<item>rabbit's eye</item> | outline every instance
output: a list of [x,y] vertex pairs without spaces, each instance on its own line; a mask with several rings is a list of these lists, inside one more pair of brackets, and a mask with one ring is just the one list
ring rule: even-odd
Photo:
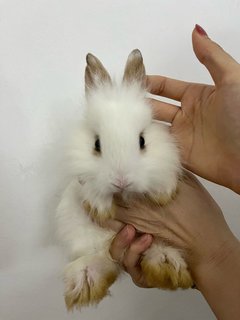
[[143,136],[141,135],[140,134],[139,140],[139,144],[141,149],[144,149],[145,147],[145,140]]
[[95,151],[99,153],[101,152],[100,138],[99,140],[98,136],[95,141]]

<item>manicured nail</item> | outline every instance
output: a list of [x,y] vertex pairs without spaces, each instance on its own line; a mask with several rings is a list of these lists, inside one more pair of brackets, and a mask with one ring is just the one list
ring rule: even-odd
[[196,24],[195,27],[196,31],[202,36],[208,36],[206,32],[200,25]]

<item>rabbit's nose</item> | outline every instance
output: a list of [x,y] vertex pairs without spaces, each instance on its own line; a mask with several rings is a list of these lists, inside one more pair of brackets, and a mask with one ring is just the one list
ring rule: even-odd
[[132,185],[133,184],[126,179],[121,177],[122,178],[118,178],[111,184],[119,190],[117,191],[122,191]]

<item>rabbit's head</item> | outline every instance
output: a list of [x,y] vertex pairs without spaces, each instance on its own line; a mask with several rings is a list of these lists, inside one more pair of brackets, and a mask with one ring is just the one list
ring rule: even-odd
[[99,211],[104,211],[111,207],[113,196],[116,192],[125,195],[137,192],[142,193],[156,199],[164,195],[170,196],[176,189],[180,168],[179,153],[173,138],[169,133],[168,126],[153,120],[151,106],[146,98],[145,71],[142,56],[139,50],[133,50],[129,56],[126,65],[122,82],[118,84],[112,81],[110,76],[99,60],[94,56],[88,53],[85,75],[86,101],[86,107],[83,121],[74,136],[71,151],[72,160],[71,164],[75,176],[77,176],[81,185],[85,200],[89,202],[91,206]]

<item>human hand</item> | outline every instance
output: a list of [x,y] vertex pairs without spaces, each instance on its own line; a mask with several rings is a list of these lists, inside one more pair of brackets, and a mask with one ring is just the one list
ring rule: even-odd
[[[175,199],[170,203],[163,207],[147,203],[144,199],[137,196],[129,201],[129,208],[122,206],[121,201],[117,202],[118,208],[116,214],[116,218],[128,226],[121,230],[114,240],[111,247],[110,252],[113,258],[121,263],[132,277],[134,282],[140,286],[146,286],[146,282],[140,267],[139,262],[144,251],[151,245],[153,237],[159,237],[165,242],[173,246],[182,250],[185,254],[185,258],[194,277],[197,279],[199,270],[202,270],[204,266],[217,263],[228,254],[237,241],[228,226],[219,207],[207,191],[192,174],[186,172],[183,179],[179,185],[179,191]],[[136,230],[146,234],[136,238]]]
[[131,225],[125,225],[122,229],[117,235],[114,239],[110,248],[110,253],[113,259],[119,263],[131,277],[133,281],[137,286],[147,288],[148,286],[147,281],[144,274],[141,269],[140,264],[140,260],[144,252],[150,247],[153,240],[152,236],[148,234],[144,234],[140,236],[138,236],[135,228]]
[[179,142],[183,165],[187,169],[204,178],[232,189],[236,192],[240,193],[240,87],[240,65],[220,47],[214,42],[198,27],[193,30],[192,38],[194,51],[199,61],[205,65],[209,71],[216,86],[193,83],[190,83],[159,76],[148,76],[147,81],[150,92],[153,94],[166,97],[181,102],[181,108],[171,104],[166,103],[153,99],[152,101],[155,117],[156,119],[166,121],[172,124],[171,130]]

